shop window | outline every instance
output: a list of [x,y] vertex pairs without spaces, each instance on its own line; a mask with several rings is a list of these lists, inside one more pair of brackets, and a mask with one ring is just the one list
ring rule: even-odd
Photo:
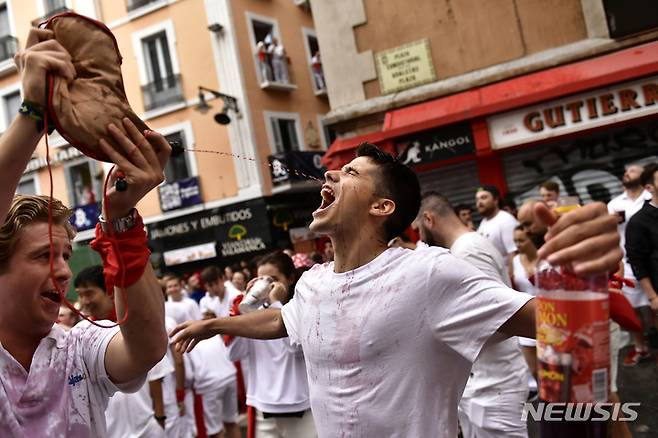
[[287,54],[279,33],[276,21],[267,17],[257,16],[247,13],[249,29],[257,75],[261,88],[288,91],[296,89],[292,75],[292,71],[290,67],[290,59]]
[[313,89],[316,95],[326,95],[326,85],[322,66],[322,62],[317,38],[315,33],[312,29],[303,28],[304,40],[309,68]]
[[20,90],[17,90],[2,96],[2,101],[4,116],[4,128],[3,130],[7,128],[18,112],[22,101],[21,97]]
[[[184,153],[170,158],[165,169],[165,181],[168,183],[172,183],[193,176],[190,167],[189,157],[187,153]],[[185,136],[183,131],[179,131],[168,135],[165,137],[168,142],[178,142],[183,147],[187,147],[187,144],[185,140]]]
[[36,175],[32,175],[30,176],[25,176],[20,180],[16,190],[16,194],[27,195],[37,195],[38,193]]
[[81,206],[93,204],[100,200],[101,190],[101,186],[99,181],[96,177],[98,172],[95,162],[87,158],[70,164],[65,167],[65,171],[67,179],[69,194],[72,206]]
[[300,122],[299,115],[292,113],[266,113],[268,129],[268,133],[270,137],[270,142],[275,153],[276,153],[302,150],[301,143]]

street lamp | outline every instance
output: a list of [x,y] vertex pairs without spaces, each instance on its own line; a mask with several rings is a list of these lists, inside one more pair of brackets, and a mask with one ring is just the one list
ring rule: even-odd
[[222,99],[223,103],[223,109],[213,117],[218,124],[226,125],[232,122],[227,112],[230,110],[234,111],[237,117],[241,116],[237,103],[237,99],[234,97],[199,85],[198,90],[198,94],[199,102],[195,109],[205,115],[211,107],[205,99],[205,92],[211,93],[214,97]]

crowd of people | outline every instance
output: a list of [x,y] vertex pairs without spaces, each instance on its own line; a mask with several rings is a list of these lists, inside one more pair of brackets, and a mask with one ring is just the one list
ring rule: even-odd
[[[658,310],[657,271],[658,164],[629,167],[624,177],[625,193],[608,207],[596,202],[558,216],[552,208],[558,199],[529,200],[512,214],[502,209],[499,189],[485,185],[475,192],[475,203],[482,220],[475,232],[473,220],[438,191],[422,194],[416,173],[387,153],[368,143],[359,146],[356,158],[339,170],[327,171],[321,191],[322,203],[313,214],[310,230],[331,238],[322,255],[305,256],[276,251],[254,260],[255,272],[247,265],[228,269],[210,265],[186,280],[171,272],[157,278],[150,264],[145,229],[135,205],[161,182],[171,149],[162,135],[148,130],[140,132],[128,118],[107,127],[107,137],[99,145],[122,172],[127,184],[120,190],[115,187],[116,173],[112,174],[102,213],[92,245],[103,261],[73,276],[69,266],[74,232],[68,221],[71,213],[61,202],[45,196],[13,196],[22,173],[45,130],[34,119],[45,106],[43,76],[47,72],[73,79],[75,75],[70,56],[45,29],[31,29],[24,51],[17,55],[28,116],[18,115],[0,139],[0,264],[0,427],[8,436],[183,436],[239,437],[240,399],[247,407],[250,437],[456,437],[459,425],[464,436],[528,436],[521,418],[521,403],[528,399],[534,366],[531,342],[535,334],[535,302],[531,278],[535,260],[549,257],[555,265],[570,265],[576,275],[617,271],[629,279],[628,264],[635,278],[632,289],[622,291],[639,308]],[[73,281],[79,305],[89,320],[77,321],[74,309],[61,307],[63,295]],[[649,358],[647,336],[637,334],[633,353],[624,361],[630,365]],[[257,288],[266,293],[254,309],[242,305]],[[399,237],[413,225],[421,241]],[[625,227],[624,262],[618,227]],[[611,392],[616,393],[614,371]]]

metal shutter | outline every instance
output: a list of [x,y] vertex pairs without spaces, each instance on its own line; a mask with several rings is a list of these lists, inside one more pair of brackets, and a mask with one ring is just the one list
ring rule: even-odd
[[461,204],[466,204],[474,208],[475,191],[480,184],[475,159],[467,161],[461,162],[425,172],[419,173],[418,176],[421,188],[421,193],[431,190],[438,191],[448,198],[453,206]]
[[539,196],[538,185],[547,180],[555,180],[560,186],[560,193],[578,196],[584,204],[594,200],[606,202],[623,192],[621,181],[626,164],[634,163],[645,164],[652,161],[658,161],[658,119],[654,119],[617,128],[592,133],[574,138],[503,154],[503,165],[509,192],[513,195],[518,205],[525,199]]

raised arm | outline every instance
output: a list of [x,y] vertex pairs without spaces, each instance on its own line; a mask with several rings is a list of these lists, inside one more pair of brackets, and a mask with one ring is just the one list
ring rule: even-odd
[[[29,33],[26,42],[26,48],[15,56],[15,61],[21,74],[22,87],[24,100],[40,106],[44,106],[46,72],[50,71],[72,80],[76,74],[69,53],[53,38],[52,32],[48,30],[32,28]],[[19,181],[44,131],[38,133],[35,120],[31,119],[26,116],[17,116],[0,138],[0,192],[0,224],[4,221]]]
[[177,326],[170,334],[177,349],[182,352],[191,351],[199,341],[221,334],[257,339],[273,339],[286,337],[287,333],[280,309],[269,309],[261,310],[238,316],[197,321],[188,321]]
[[[143,375],[164,356],[168,345],[164,320],[164,301],[161,288],[147,258],[141,260],[145,265],[145,269],[137,281],[126,286],[125,293],[115,287],[115,305],[119,319],[128,308],[129,318],[120,326],[120,331],[111,341],[105,356],[105,363],[108,374],[115,383],[125,383]],[[110,180],[107,196],[109,206],[103,205],[103,216],[108,219],[108,226],[114,226],[111,220],[130,216],[133,208],[147,193],[164,179],[163,170],[171,150],[163,136],[151,131],[141,134],[127,117],[122,124],[129,136],[124,135],[117,127],[110,125],[107,132],[121,149],[121,153],[111,148],[104,139],[100,143],[104,151],[125,174],[128,187],[126,191],[120,192],[114,188],[113,179]],[[118,249],[124,262],[128,265],[131,254],[121,250],[121,245],[131,243],[121,241],[121,233],[116,233],[115,238],[119,240]]]

